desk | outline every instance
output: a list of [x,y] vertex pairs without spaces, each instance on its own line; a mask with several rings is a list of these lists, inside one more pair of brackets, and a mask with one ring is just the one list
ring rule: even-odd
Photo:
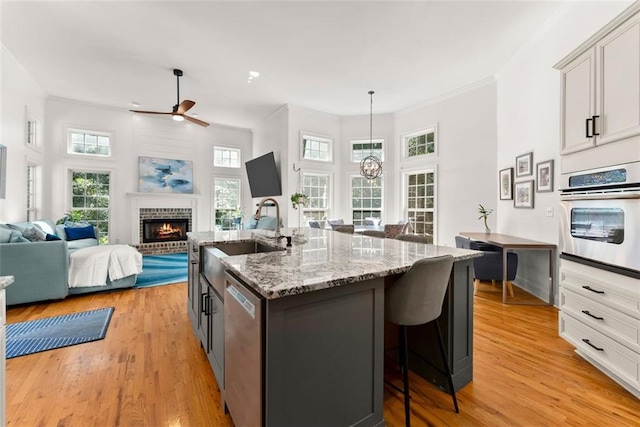
[[536,305],[533,303],[519,303],[507,301],[507,288],[506,284],[507,272],[507,253],[509,249],[542,250],[549,251],[549,294],[548,305],[553,305],[553,295],[555,271],[556,245],[548,243],[536,241],[498,233],[466,232],[461,232],[460,235],[470,238],[474,240],[483,241],[501,247],[503,255],[503,285],[502,287],[504,304],[519,304]]

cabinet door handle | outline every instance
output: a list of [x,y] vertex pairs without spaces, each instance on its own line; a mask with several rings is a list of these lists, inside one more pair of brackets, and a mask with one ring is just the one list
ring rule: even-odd
[[598,294],[602,294],[606,293],[604,291],[596,290],[587,285],[583,285],[582,288]]
[[596,316],[592,314],[587,310],[582,310],[582,314],[583,313],[595,319],[599,320],[603,320],[605,318],[597,316]]
[[205,305],[206,303],[206,299],[208,295],[207,293],[202,293],[201,296],[201,312],[206,314],[206,309]]
[[604,351],[604,349],[596,346],[595,345],[591,343],[589,339],[582,339],[583,343],[584,342],[593,348],[598,351]]
[[208,294],[205,298],[205,315],[210,316],[211,314],[211,298]]
[[199,262],[195,260],[191,260],[190,263],[193,265],[197,264]]
[[591,126],[590,127],[590,122],[594,122],[592,118],[588,118],[587,120],[586,118],[585,128],[586,134],[586,138],[591,138],[594,136],[589,134]]
[[596,115],[592,116],[592,135],[595,136],[599,136],[600,134],[596,132],[596,119],[600,117],[599,115]]

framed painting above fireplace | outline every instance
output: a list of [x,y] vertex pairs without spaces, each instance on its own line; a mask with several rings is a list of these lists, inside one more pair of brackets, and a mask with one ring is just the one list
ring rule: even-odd
[[166,159],[146,157],[139,157],[139,192],[144,193],[164,193],[193,194],[193,162],[188,160]]

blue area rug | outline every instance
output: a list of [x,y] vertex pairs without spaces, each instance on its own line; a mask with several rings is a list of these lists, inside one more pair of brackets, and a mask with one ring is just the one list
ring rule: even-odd
[[176,254],[146,255],[143,256],[143,272],[137,276],[136,287],[146,287],[178,283],[187,281],[187,253],[174,253]]
[[103,339],[106,333],[114,308],[111,307],[77,313],[10,324],[6,325],[6,359],[15,357],[73,345]]

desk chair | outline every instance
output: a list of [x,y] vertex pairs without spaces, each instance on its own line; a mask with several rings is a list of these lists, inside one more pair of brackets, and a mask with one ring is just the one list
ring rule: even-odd
[[[494,287],[497,280],[502,282],[503,278],[503,259],[502,250],[500,247],[483,242],[474,241],[463,236],[455,236],[456,247],[466,249],[478,250],[484,253],[483,257],[474,258],[474,295],[476,295],[478,287],[480,281],[491,281]],[[514,297],[514,292],[512,282],[515,278],[517,274],[518,260],[518,255],[510,251],[507,255],[507,274],[506,283],[508,292],[511,297]]]
[[385,319],[399,326],[400,363],[403,371],[403,388],[405,411],[405,426],[410,427],[410,403],[408,375],[409,365],[409,354],[407,338],[407,326],[431,323],[436,330],[439,348],[448,382],[456,414],[459,411],[450,369],[447,359],[440,329],[437,320],[440,316],[453,264],[453,258],[450,254],[438,257],[421,259],[415,262],[409,270],[389,288],[385,292]]
[[374,230],[364,230],[359,234],[372,237],[385,238],[385,234],[384,231]]

